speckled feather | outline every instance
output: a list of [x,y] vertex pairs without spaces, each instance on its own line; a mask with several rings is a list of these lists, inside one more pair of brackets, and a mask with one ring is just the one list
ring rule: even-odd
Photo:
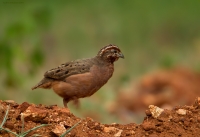
[[38,88],[38,87],[45,88],[51,88],[51,82],[57,80],[65,81],[64,80],[65,78],[71,76],[71,75],[82,74],[90,71],[90,68],[93,64],[94,60],[93,58],[89,58],[89,59],[76,60],[64,63],[57,67],[47,71],[44,73],[44,77],[38,84],[33,87],[32,86],[32,90]]
[[89,58],[91,59],[87,59],[77,60],[73,61],[62,64],[56,68],[50,70],[46,72],[45,71],[44,77],[49,78],[55,79],[57,80],[61,80],[72,75],[86,73],[84,72],[89,72],[90,68],[94,62],[93,58]]

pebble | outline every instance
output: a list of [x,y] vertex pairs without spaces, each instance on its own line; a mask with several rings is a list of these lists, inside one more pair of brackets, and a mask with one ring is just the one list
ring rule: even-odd
[[179,109],[175,112],[178,113],[180,115],[186,115],[186,112],[188,112],[184,109]]
[[119,130],[114,136],[115,137],[120,137],[123,130]]
[[65,131],[66,133],[66,130],[64,126],[65,125],[59,124],[57,125],[56,125],[52,131],[55,135],[59,136],[63,134]]
[[154,129],[155,129],[155,125],[154,125],[150,122],[145,122],[140,126],[142,126],[144,130],[148,131]]
[[151,113],[154,118],[158,118],[160,115],[164,110],[164,109],[158,107],[153,105],[149,105],[149,109]]
[[108,133],[112,131],[116,131],[116,128],[114,127],[104,127],[104,132],[107,132]]

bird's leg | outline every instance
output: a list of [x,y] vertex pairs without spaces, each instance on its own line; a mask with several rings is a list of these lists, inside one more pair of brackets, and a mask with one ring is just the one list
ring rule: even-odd
[[80,106],[80,101],[78,99],[74,99],[73,102],[73,103],[76,107],[77,108],[81,107]]
[[67,104],[70,100],[67,98],[63,98],[63,103],[65,108],[68,108]]

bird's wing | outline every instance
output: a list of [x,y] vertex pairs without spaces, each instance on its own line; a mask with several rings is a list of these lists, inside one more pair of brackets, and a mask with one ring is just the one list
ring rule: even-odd
[[91,71],[90,70],[91,65],[92,67],[92,63],[90,59],[87,59],[83,60],[78,60],[69,62],[62,64],[56,68],[50,70],[46,72],[45,71],[44,77],[49,78],[55,79],[57,80],[61,80],[72,75],[79,74],[87,72]]

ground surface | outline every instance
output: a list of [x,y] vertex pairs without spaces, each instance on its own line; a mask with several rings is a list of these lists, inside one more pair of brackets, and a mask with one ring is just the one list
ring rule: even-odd
[[[152,104],[161,108],[172,109],[176,106],[181,105],[190,105],[194,103],[195,98],[200,95],[200,73],[190,69],[182,67],[173,67],[175,68],[157,70],[153,72],[146,74],[142,77],[136,81],[132,81],[128,88],[121,89],[118,93],[117,98],[109,108],[108,110],[119,117],[123,123],[130,123],[130,119],[132,121],[133,114],[139,113],[139,117],[147,109],[150,104]],[[135,119],[134,122],[141,123],[144,115],[142,115],[141,119]]]
[[[44,124],[51,124],[40,128],[29,133],[27,136],[32,136],[33,134],[37,134],[46,137],[55,137],[60,135],[78,122],[81,121],[76,127],[71,130],[72,131],[65,136],[76,137],[120,137],[129,136],[144,137],[142,136],[157,137],[167,136],[174,137],[178,136],[187,137],[195,137],[200,136],[200,98],[197,98],[192,106],[182,106],[176,107],[171,110],[163,110],[152,105],[150,110],[146,110],[146,116],[143,122],[139,125],[132,123],[126,125],[116,124],[103,124],[90,118],[81,119],[73,115],[69,110],[65,108],[61,108],[57,106],[51,106],[37,105],[26,103],[18,104],[13,101],[0,101],[0,120],[1,124],[9,105],[10,107],[8,115],[6,122],[3,127],[17,133],[20,133],[22,128],[22,114],[24,118],[24,131],[25,131],[39,125]],[[16,136],[11,134],[6,131],[0,130],[0,137]]]

